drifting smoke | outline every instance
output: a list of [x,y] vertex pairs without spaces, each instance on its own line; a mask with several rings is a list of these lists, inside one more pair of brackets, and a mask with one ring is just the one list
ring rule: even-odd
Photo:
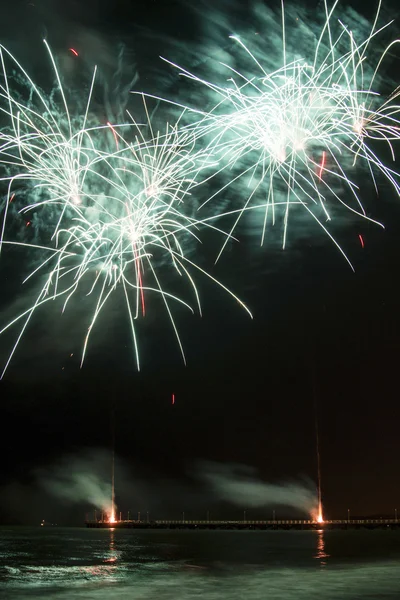
[[318,503],[317,491],[314,484],[310,481],[305,480],[274,484],[264,482],[258,478],[255,469],[241,465],[223,465],[215,463],[206,463],[200,466],[199,477],[208,484],[220,499],[241,507],[253,507],[284,506],[301,510],[311,515],[315,514]]
[[92,506],[103,510],[108,513],[111,508],[111,483],[110,479],[111,469],[111,463],[109,453],[99,450],[88,452],[84,455],[67,457],[58,463],[48,468],[37,471],[36,476],[41,487],[48,493],[68,503],[75,503],[84,502]]

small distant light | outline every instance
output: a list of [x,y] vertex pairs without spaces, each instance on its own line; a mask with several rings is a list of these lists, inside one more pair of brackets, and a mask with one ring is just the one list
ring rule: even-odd
[[31,224],[31,222],[29,221],[26,222],[26,227],[30,226]]

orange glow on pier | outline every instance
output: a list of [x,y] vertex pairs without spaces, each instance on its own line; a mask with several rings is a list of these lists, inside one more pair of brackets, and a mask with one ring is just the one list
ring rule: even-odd
[[326,521],[324,521],[322,504],[323,503],[319,502],[317,507],[312,511],[310,516],[311,516],[312,521],[318,523],[322,524]]

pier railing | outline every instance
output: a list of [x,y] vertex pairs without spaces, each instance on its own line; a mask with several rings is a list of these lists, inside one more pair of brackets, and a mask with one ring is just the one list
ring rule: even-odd
[[224,524],[267,525],[321,525],[321,526],[329,524],[393,524],[400,523],[397,519],[350,519],[328,520],[321,522],[313,520],[281,520],[275,519],[277,520],[157,520],[152,522],[159,524],[211,524],[220,525]]
[[134,527],[143,528],[147,527],[164,528],[234,528],[240,529],[245,528],[289,528],[312,529],[324,528],[365,527],[375,528],[385,526],[392,527],[396,527],[400,526],[400,521],[396,518],[387,519],[383,518],[376,519],[343,519],[325,520],[322,522],[306,519],[243,520],[192,520],[188,519],[174,520],[126,520],[122,519],[111,523],[107,520],[87,520],[85,524],[89,527]]

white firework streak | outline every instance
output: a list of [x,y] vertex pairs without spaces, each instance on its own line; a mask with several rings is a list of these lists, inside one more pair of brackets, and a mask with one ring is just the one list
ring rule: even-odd
[[[67,132],[62,131],[48,101],[17,62],[26,79],[45,110],[43,115],[13,98],[7,79],[4,60],[2,61],[6,84],[0,91],[8,106],[3,111],[11,120],[11,126],[1,137],[0,161],[17,173],[3,178],[9,183],[1,240],[2,244],[20,245],[35,249],[47,255],[25,280],[40,276],[45,279],[33,305],[6,325],[0,334],[18,322],[23,324],[3,371],[3,377],[32,317],[38,308],[57,298],[63,298],[63,312],[74,294],[82,294],[89,282],[89,294],[94,296],[94,308],[83,346],[82,363],[85,357],[90,335],[101,311],[117,289],[123,289],[132,335],[136,365],[140,368],[136,320],[146,312],[145,296],[151,292],[160,295],[174,331],[184,360],[184,352],[170,303],[178,303],[195,312],[188,302],[163,288],[160,256],[179,276],[187,279],[198,310],[201,315],[201,301],[192,272],[201,272],[228,292],[252,316],[246,306],[228,289],[187,256],[188,239],[198,240],[198,230],[203,225],[227,235],[209,222],[205,223],[184,214],[183,210],[202,158],[193,152],[193,136],[180,132],[178,125],[166,125],[164,134],[154,133],[149,116],[145,136],[140,125],[131,117],[131,123],[86,128],[94,75],[83,121],[75,131],[55,62],[50,52],[66,114]],[[41,201],[25,205],[20,212],[57,207],[57,219],[50,232],[48,245],[31,244],[5,239],[7,211],[15,182],[21,180],[31,182],[41,190]],[[97,144],[103,130],[111,131],[115,148],[104,151],[104,140]],[[128,130],[133,141],[128,141],[121,133]]]
[[[284,7],[282,3],[283,65],[273,72],[267,72],[260,61],[239,37],[231,36],[254,67],[259,70],[259,74],[249,77],[225,63],[220,63],[230,74],[227,84],[219,85],[198,77],[185,69],[165,59],[167,63],[179,69],[181,75],[204,86],[221,98],[208,112],[185,106],[196,118],[183,128],[192,134],[218,166],[206,180],[198,180],[199,185],[221,173],[228,173],[228,182],[206,199],[203,206],[229,187],[245,181],[249,191],[231,229],[232,234],[244,211],[250,207],[259,208],[258,192],[262,192],[266,208],[261,240],[263,244],[269,213],[275,223],[276,197],[282,193],[286,195],[283,238],[283,248],[286,243],[290,209],[293,204],[302,205],[310,216],[315,219],[337,246],[351,266],[349,259],[323,223],[331,219],[328,202],[333,199],[357,215],[381,225],[367,216],[362,204],[357,184],[350,177],[348,164],[366,166],[377,189],[377,172],[381,173],[399,195],[398,173],[381,161],[374,148],[377,141],[388,143],[393,160],[395,156],[393,142],[400,138],[399,105],[395,103],[400,93],[399,87],[385,101],[373,87],[383,58],[399,40],[392,42],[381,55],[374,70],[365,68],[366,52],[374,38],[391,23],[377,29],[381,2],[369,35],[359,43],[346,25],[338,21],[339,33],[333,38],[333,16],[338,0],[329,11],[325,0],[326,19],[314,51],[308,60],[296,58],[292,62],[287,61]],[[353,202],[347,202],[339,195],[347,187]],[[318,216],[316,207],[323,216]],[[226,239],[219,255],[226,245]]]
[[[10,126],[0,134],[1,163],[13,174],[0,179],[8,182],[8,193],[1,231],[0,248],[3,241],[9,204],[14,195],[13,189],[20,183],[31,185],[36,193],[31,194],[37,198],[41,195],[44,199],[25,206],[20,212],[24,213],[41,206],[47,207],[51,204],[59,206],[59,219],[54,231],[54,236],[64,216],[71,207],[74,212],[80,204],[88,166],[96,155],[90,136],[90,132],[85,129],[92,92],[96,74],[96,68],[94,71],[85,112],[77,129],[72,123],[66,99],[53,56],[46,42],[45,43],[55,71],[64,108],[64,112],[54,114],[54,106],[44,94],[34,83],[24,69],[4,47],[0,45],[0,57],[5,83],[0,88],[0,98],[5,101],[0,110],[10,119]],[[5,58],[11,59],[25,79],[30,91],[30,100],[24,103],[13,96],[9,84]]]

